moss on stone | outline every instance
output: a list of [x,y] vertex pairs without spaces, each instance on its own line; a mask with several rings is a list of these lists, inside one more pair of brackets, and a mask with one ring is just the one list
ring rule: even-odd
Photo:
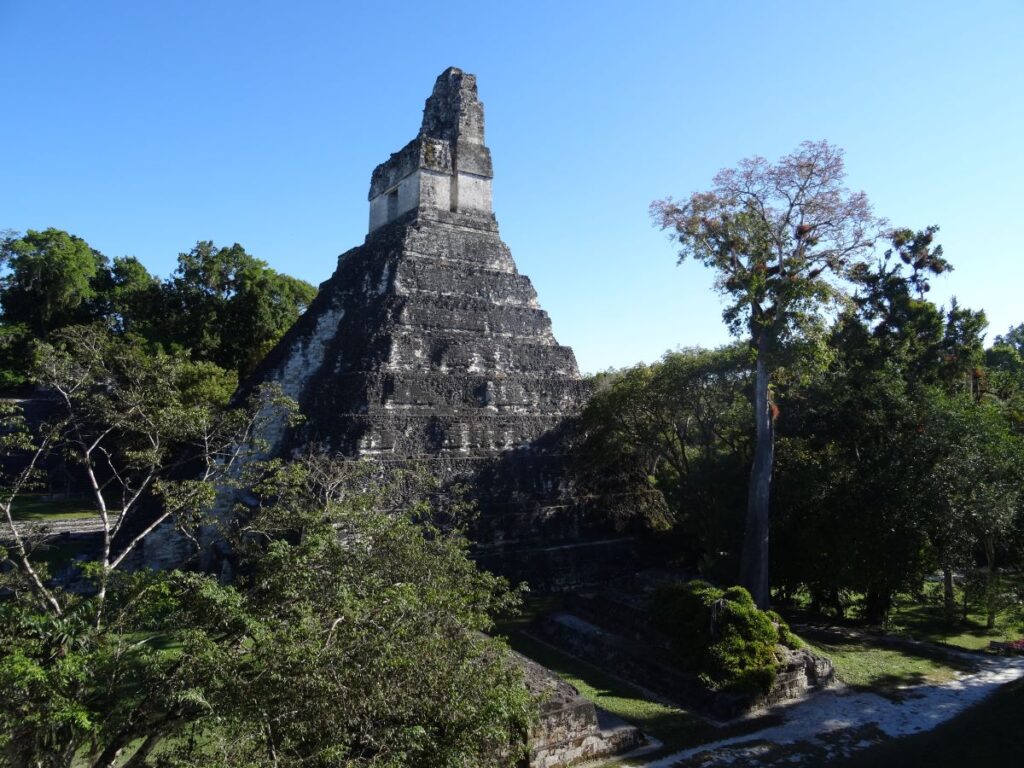
[[681,664],[700,675],[705,682],[714,689],[756,692],[766,692],[770,689],[778,668],[776,646],[799,647],[799,641],[778,614],[759,610],[748,592],[741,587],[719,588],[700,580],[663,587],[656,594],[653,613],[658,626],[670,636],[673,649]]

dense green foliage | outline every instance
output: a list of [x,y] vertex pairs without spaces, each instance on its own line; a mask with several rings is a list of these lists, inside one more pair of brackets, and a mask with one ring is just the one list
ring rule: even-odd
[[581,487],[596,496],[601,508],[619,517],[642,514],[656,529],[672,525],[672,547],[675,558],[696,566],[704,576],[731,579],[736,570],[736,552],[740,545],[750,451],[749,355],[743,346],[736,345],[718,350],[689,349],[666,354],[659,363],[601,375],[583,413],[584,438],[575,457]]
[[8,270],[4,277],[0,301],[5,325],[21,325],[37,338],[46,338],[55,328],[90,320],[97,292],[95,283],[106,266],[106,259],[82,239],[53,228],[40,232],[30,230],[21,238],[11,237],[3,241],[0,256]]
[[[0,558],[0,765],[27,766],[388,766],[512,765],[518,758],[533,707],[503,643],[486,639],[493,615],[517,602],[503,582],[474,568],[460,530],[420,477],[380,477],[363,464],[310,456],[288,463],[253,462],[267,419],[288,418],[295,406],[268,387],[233,405],[230,395],[313,299],[313,287],[273,271],[239,247],[197,243],[167,280],[156,279],[132,256],[110,260],[67,232],[50,229],[0,241],[0,387],[33,385],[53,397],[52,415],[30,427],[15,400],[0,401],[0,509],[6,521]],[[734,583],[742,563],[765,568],[769,490],[774,597],[842,617],[851,608],[870,623],[886,623],[897,595],[918,594],[929,574],[941,573],[945,623],[952,627],[977,610],[991,627],[1021,596],[1003,571],[1024,565],[1024,324],[1010,329],[984,349],[984,313],[928,302],[929,280],[951,269],[934,239],[937,228],[888,232],[890,247],[876,264],[862,259],[874,221],[863,197],[843,190],[841,154],[822,144],[806,146],[775,168],[756,158],[716,178],[716,189],[681,206],[666,200],[654,211],[680,244],[680,258],[695,257],[717,271],[730,326],[751,341],[714,350],[682,349],[653,364],[597,376],[574,459],[578,492],[618,521],[643,518],[670,561],[716,581]],[[776,613],[764,611],[768,582],[753,579],[762,595],[697,581],[664,589],[656,596],[656,619],[684,664],[717,689],[765,691],[777,670],[776,646],[800,643]],[[56,476],[73,477],[100,519],[101,542],[73,590],[54,578],[52,541],[15,521],[27,494],[51,490]],[[194,573],[125,572],[133,554],[161,524],[172,524],[198,545],[200,524],[217,497],[231,487],[241,491],[236,525],[219,533],[230,545],[230,583]],[[823,200],[791,199],[785,211],[757,204],[815,178],[829,194]],[[802,209],[845,217],[842,228],[800,217]],[[849,290],[830,315],[819,309]]]
[[196,363],[180,352],[169,354],[151,348],[134,337],[123,337],[99,326],[72,326],[52,332],[48,342],[38,342],[31,381],[49,395],[43,419],[28,424],[17,401],[5,401],[0,412],[0,444],[5,460],[0,466],[0,509],[7,523],[4,533],[14,565],[40,606],[59,615],[63,612],[42,568],[35,567],[36,554],[50,546],[45,530],[19,528],[13,521],[15,506],[27,492],[62,492],[72,487],[88,500],[102,538],[90,567],[102,600],[109,577],[141,547],[147,535],[165,521],[188,531],[195,529],[214,492],[215,483],[224,482],[237,459],[251,449],[240,447],[262,420],[265,406],[280,400],[270,389],[261,390],[240,408],[225,407],[234,386],[234,376],[209,363]]
[[[314,457],[284,465],[257,462],[267,421],[287,417],[294,406],[272,388],[259,389],[246,403],[229,404],[236,377],[222,369],[101,325],[56,328],[38,347],[31,379],[54,397],[48,417],[29,427],[14,400],[0,403],[0,443],[4,457],[0,509],[5,520],[0,575],[0,765],[25,766],[117,765],[244,766],[387,766],[510,765],[521,750],[533,705],[503,645],[484,637],[491,615],[515,602],[503,581],[475,569],[459,530],[450,526],[457,504],[444,507],[445,531],[430,522],[439,517],[430,488],[415,477],[377,478],[369,464]],[[24,494],[42,488],[61,467],[75,473],[93,506],[99,542],[75,583],[52,579],[52,541],[40,528],[19,526],[14,509]],[[229,544],[236,578],[230,585],[205,575],[131,570],[132,556],[163,523],[199,543],[205,512],[229,488],[245,489],[239,525],[221,532]]]
[[166,350],[183,349],[196,361],[211,362],[245,377],[252,370],[309,304],[316,292],[312,285],[276,272],[238,245],[220,249],[208,241],[199,242],[190,252],[179,254],[177,270],[169,280],[155,279],[135,257],[106,258],[80,238],[53,228],[40,232],[30,230],[22,236],[11,234],[0,242],[0,386],[23,384],[31,366],[33,342],[48,340],[53,332],[72,325],[99,323],[120,334],[135,334]]
[[508,606],[511,599],[500,580],[478,571],[466,556],[464,539],[422,525],[427,510],[420,502],[401,514],[382,514],[393,491],[368,479],[363,465],[311,458],[309,462],[263,467],[252,514],[234,539],[245,577],[228,587],[199,574],[145,572],[113,575],[106,598],[55,591],[62,612],[46,611],[29,598],[4,602],[0,631],[0,735],[0,762],[13,766],[69,766],[74,755],[85,764],[106,767],[120,750],[142,765],[158,756],[164,766],[388,766],[511,765],[520,751],[532,704],[503,645],[482,635],[491,613]]
[[[1021,599],[1007,590],[999,570],[1024,564],[1024,372],[1018,327],[984,350],[985,315],[954,303],[944,310],[926,299],[930,279],[951,269],[929,228],[923,231],[893,230],[888,236],[891,246],[875,264],[863,264],[849,274],[855,293],[831,324],[804,324],[776,351],[772,395],[777,456],[772,493],[773,585],[783,601],[805,594],[812,609],[842,615],[851,607],[872,624],[886,622],[896,594],[918,592],[926,576],[939,571],[945,574],[948,622],[962,621],[969,606],[954,603],[954,591],[974,606],[986,606],[990,625],[1008,601]],[[754,436],[749,420],[753,387],[752,357],[741,347],[673,352],[658,363],[600,376],[584,417],[585,436],[580,455],[585,480],[602,498],[619,499],[638,516],[667,511],[674,522],[668,535],[674,561],[723,583],[735,583],[746,478]]]
[[651,203],[651,213],[657,226],[667,231],[678,246],[680,263],[692,257],[714,271],[718,290],[729,300],[722,316],[734,334],[748,336],[754,355],[753,418],[754,436],[740,577],[762,609],[769,605],[770,503],[774,456],[774,424],[772,384],[780,364],[779,352],[841,294],[844,283],[866,263],[882,225],[873,215],[865,194],[846,189],[843,150],[822,141],[805,143],[773,165],[761,157],[749,158],[716,174],[711,191],[693,193],[684,203],[668,199]]
[[758,609],[748,592],[741,587],[719,588],[698,580],[663,587],[657,592],[654,602],[654,615],[657,625],[671,637],[674,652],[683,666],[697,672],[706,683],[718,689],[766,692],[770,689],[779,665],[775,647],[780,644],[796,647],[799,642],[777,614]]
[[[829,363],[803,387],[785,392],[779,424],[780,458],[776,492],[780,513],[777,522],[776,583],[788,594],[806,587],[818,607],[841,611],[847,591],[863,595],[864,616],[872,623],[885,622],[897,591],[917,591],[926,575],[941,567],[948,573],[969,569],[982,557],[994,574],[998,549],[1003,563],[1014,563],[1021,551],[1009,537],[1021,512],[1021,473],[1024,450],[1005,401],[986,388],[982,342],[984,316],[954,303],[946,312],[925,299],[924,272],[946,271],[950,267],[930,245],[931,229],[912,237],[898,231],[893,237],[896,247],[875,267],[861,271],[857,299],[831,330]],[[914,259],[898,249],[916,243]]]
[[219,248],[204,240],[188,253],[179,255],[176,273],[161,287],[161,313],[149,319],[151,335],[164,342],[187,348],[199,359],[211,361],[243,376],[253,370],[312,300],[316,290],[307,283],[275,272],[236,244],[228,248]]

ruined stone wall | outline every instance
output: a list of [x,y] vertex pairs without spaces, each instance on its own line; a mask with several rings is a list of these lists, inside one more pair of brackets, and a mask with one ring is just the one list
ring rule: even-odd
[[492,211],[492,184],[493,172],[490,152],[484,144],[483,106],[477,98],[475,77],[453,68],[442,74],[425,106],[423,121],[418,136],[376,168],[372,175],[369,195],[370,207],[370,233],[414,209],[490,215]]
[[559,437],[586,397],[572,350],[558,343],[529,278],[519,273],[491,210],[491,157],[483,141],[483,113],[474,77],[450,68],[437,79],[416,138],[374,170],[370,187],[370,230],[363,244],[340,255],[335,273],[322,286],[310,308],[261,364],[245,388],[274,380],[298,403],[305,420],[299,428],[289,429],[281,418],[262,435],[272,455],[287,455],[313,445],[328,451],[390,463],[426,462],[443,482],[470,482],[480,507],[476,555],[489,568],[536,586],[562,586],[603,572],[594,562],[581,567],[574,554],[585,551],[603,565],[615,560],[615,540],[593,523],[570,495]]
[[529,768],[560,768],[624,752],[643,744],[645,739],[639,730],[600,711],[574,688],[552,672],[520,655],[514,654],[523,671],[527,688],[540,704],[540,715],[528,737],[529,754],[526,762]]

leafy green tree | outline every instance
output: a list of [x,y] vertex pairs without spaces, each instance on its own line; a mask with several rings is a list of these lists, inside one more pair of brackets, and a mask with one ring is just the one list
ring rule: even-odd
[[468,557],[464,537],[430,526],[432,511],[423,500],[394,510],[394,498],[406,492],[373,479],[368,464],[312,457],[301,462],[276,466],[255,488],[253,515],[239,531],[236,545],[243,558],[239,634],[196,647],[197,676],[208,681],[206,698],[220,725],[202,748],[182,747],[177,757],[181,765],[204,765],[204,754],[215,750],[224,765],[447,766],[451,765],[500,766],[516,764],[532,708],[519,673],[502,644],[480,633],[490,627],[490,614],[507,607],[512,599],[501,580],[478,570]]
[[1018,354],[1024,355],[1024,324],[1020,324],[1009,329],[1006,334],[1000,335],[995,338],[995,344],[1009,346],[1016,350]]
[[33,355],[31,334],[25,324],[12,324],[0,323],[0,390],[8,390],[22,386],[26,383],[26,369]]
[[776,499],[778,514],[774,528],[777,545],[775,559],[779,582],[791,592],[802,586],[809,590],[815,607],[844,611],[844,593],[851,591],[862,595],[865,618],[872,624],[885,624],[895,593],[915,588],[934,567],[928,544],[928,503],[924,493],[929,465],[923,449],[914,399],[900,370],[883,364],[879,368],[840,353],[829,369],[802,394],[804,408],[784,410]]
[[90,322],[98,317],[96,310],[97,283],[103,276],[107,263],[105,257],[80,238],[58,229],[51,228],[40,232],[31,230],[22,236],[8,231],[0,240],[0,388],[16,387],[25,383],[33,357],[33,342],[44,340],[55,330],[73,323]]
[[200,574],[139,572],[113,575],[103,602],[107,620],[98,627],[93,620],[99,595],[80,597],[57,591],[63,612],[46,611],[22,594],[0,608],[0,680],[6,695],[0,703],[0,748],[11,766],[150,766],[410,766],[511,766],[517,764],[534,706],[504,644],[483,635],[493,614],[515,602],[501,580],[475,569],[461,534],[430,527],[431,511],[422,500],[396,509],[396,488],[376,480],[367,464],[310,457],[298,463],[261,466],[249,514],[233,535],[243,577],[231,586]]
[[784,512],[777,531],[781,557],[776,562],[786,587],[808,586],[816,604],[842,611],[845,591],[862,593],[866,617],[873,623],[884,623],[896,591],[917,589],[924,577],[938,564],[946,573],[948,600],[952,602],[952,573],[969,559],[978,540],[960,510],[942,500],[949,495],[935,485],[940,477],[948,484],[950,474],[939,469],[960,446],[959,430],[945,427],[964,402],[978,402],[984,314],[953,304],[945,313],[925,298],[929,277],[951,269],[931,240],[936,226],[923,231],[897,230],[891,234],[893,246],[875,266],[863,266],[853,274],[859,292],[832,332],[831,345],[836,351],[829,368],[800,394],[800,408],[783,405],[782,444],[777,500]]
[[[927,431],[937,446],[931,477],[932,498],[938,506],[935,525],[937,532],[935,538],[945,559],[943,565],[948,573],[952,565],[970,566],[975,547],[982,551],[986,570],[984,592],[988,628],[994,628],[999,606],[999,562],[1009,543],[1014,527],[1021,515],[1024,481],[1024,438],[1015,433],[1004,409],[995,401],[978,402],[964,395],[954,396],[937,395],[929,403]],[[950,612],[950,595],[947,589],[947,612]]]
[[[60,456],[79,469],[93,505],[102,536],[101,550],[94,567],[99,599],[95,623],[100,624],[107,580],[126,563],[145,538],[165,521],[176,520],[185,527],[194,527],[199,514],[210,504],[214,479],[224,477],[240,454],[239,439],[252,432],[262,415],[262,403],[254,403],[247,409],[225,409],[236,382],[232,375],[210,364],[194,363],[181,355],[153,354],[137,339],[120,337],[100,326],[74,326],[53,333],[52,343],[40,343],[33,382],[53,395],[54,412],[29,435],[16,414],[9,414],[8,433],[13,447],[25,450],[24,461],[13,462],[0,490],[0,507],[6,520],[15,560],[30,582],[39,601],[60,616],[63,608],[32,565],[32,545],[14,520],[12,508],[18,496],[33,487],[39,468],[48,456]],[[198,480],[180,480],[194,473]]]
[[585,410],[582,423],[585,436],[576,455],[582,491],[596,495],[600,506],[624,518],[641,513],[657,526],[671,522],[685,551],[683,559],[703,572],[720,574],[722,562],[736,547],[733,533],[742,517],[736,513],[742,508],[742,477],[749,461],[750,427],[748,351],[739,344],[715,350],[689,349],[668,353],[657,363],[603,376]]
[[175,274],[163,287],[162,320],[153,331],[157,340],[189,349],[196,359],[211,361],[244,377],[251,372],[315,297],[316,289],[303,281],[278,273],[268,267],[266,263],[248,254],[240,244],[218,249],[211,241],[201,241],[188,253],[180,254]]
[[176,649],[175,633],[183,629],[173,619],[186,602],[195,602],[187,590],[218,593],[216,583],[202,576],[144,572],[116,574],[103,601],[104,624],[95,626],[98,598],[54,591],[62,611],[43,610],[19,590],[18,574],[6,574],[5,583],[16,595],[0,604],[0,683],[5,693],[0,709],[0,765],[16,768],[48,768],[141,766],[145,757],[117,763],[133,740],[141,740],[143,747],[159,740],[204,712],[188,656]]
[[[492,615],[517,601],[502,580],[476,570],[459,530],[437,528],[430,489],[413,479],[379,479],[370,464],[311,457],[301,463],[263,465],[252,460],[266,421],[294,405],[265,389],[243,408],[225,408],[235,378],[210,363],[197,363],[96,325],[58,330],[39,350],[36,381],[55,394],[59,406],[52,419],[29,431],[14,402],[0,403],[0,440],[5,460],[0,505],[5,523],[0,618],[0,764],[15,766],[283,766],[381,766],[514,765],[522,750],[533,705],[504,645],[483,636]],[[80,465],[95,505],[101,540],[96,558],[80,565],[83,580],[71,591],[49,577],[44,534],[15,520],[15,502],[35,481],[43,458],[64,453]],[[242,485],[250,508],[228,532],[241,576],[232,586],[198,573],[131,571],[131,554],[160,526],[172,520],[186,533],[194,532],[219,492]]]
[[90,305],[95,296],[94,281],[106,266],[106,259],[82,239],[61,230],[50,228],[43,231],[30,230],[22,237],[9,236],[0,243],[0,263],[7,271],[0,282],[0,305],[5,325],[22,324],[37,338],[44,339],[56,328],[93,319]]
[[136,257],[115,257],[109,268],[100,275],[96,285],[96,300],[99,316],[105,318],[111,327],[122,333],[132,333],[155,340],[155,330],[160,322],[159,313],[163,310],[160,280],[149,273]]
[[732,300],[724,312],[724,319],[735,334],[748,334],[755,354],[754,418],[756,435],[748,492],[748,509],[740,578],[762,609],[769,603],[769,505],[774,456],[772,381],[778,349],[799,332],[805,319],[816,314],[822,306],[838,295],[842,279],[849,277],[872,250],[879,225],[864,194],[847,191],[842,151],[824,141],[806,143],[774,165],[759,157],[743,160],[737,168],[720,171],[709,192],[696,193],[680,204],[670,198],[652,203],[651,212],[657,226],[669,231],[679,246],[679,262],[693,257],[715,271],[717,288]]
[[31,230],[21,238],[10,232],[0,243],[0,267],[5,269],[0,282],[0,386],[16,386],[24,383],[32,359],[34,342],[47,340],[54,331],[71,325],[102,321],[117,333],[133,333],[165,348],[186,349],[194,360],[212,362],[243,377],[251,372],[305,309],[317,292],[311,284],[276,272],[237,245],[220,249],[208,241],[198,243],[192,251],[179,255],[177,272],[167,281],[157,280],[135,257],[119,257],[110,262],[81,239],[55,228],[39,232]]
[[992,347],[985,351],[985,378],[982,384],[983,393],[995,397],[1003,404],[1008,416],[1019,434],[1024,434],[1024,324],[1011,329],[1006,335],[997,336]]

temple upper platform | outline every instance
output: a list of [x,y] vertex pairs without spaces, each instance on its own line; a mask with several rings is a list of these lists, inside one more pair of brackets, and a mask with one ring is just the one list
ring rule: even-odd
[[490,152],[484,143],[484,105],[478,100],[476,77],[451,66],[439,76],[425,105],[421,127],[416,137],[373,171],[368,199],[370,203],[369,232],[373,231],[413,210],[428,214],[435,212],[466,214],[467,223],[482,217],[493,218],[492,201],[492,166]]

